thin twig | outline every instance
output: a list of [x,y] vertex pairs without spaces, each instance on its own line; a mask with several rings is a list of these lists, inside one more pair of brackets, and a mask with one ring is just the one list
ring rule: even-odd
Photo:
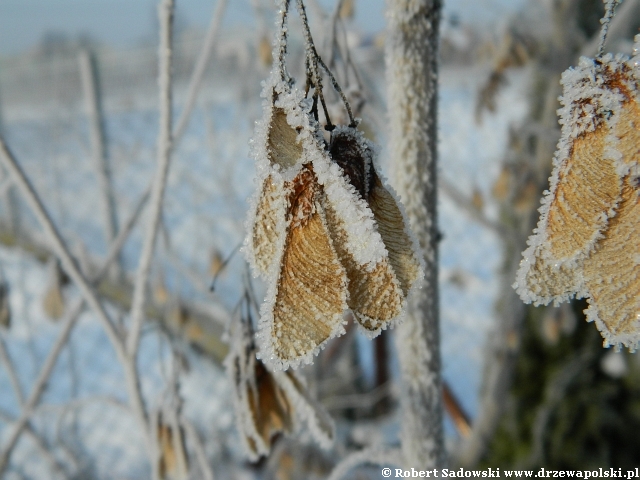
[[285,82],[289,81],[289,77],[286,68],[287,40],[288,35],[286,26],[287,22],[290,4],[290,0],[282,0],[279,23],[280,23],[278,33],[279,33],[278,42],[278,58],[273,60],[277,60],[277,67],[281,77],[281,80]]
[[15,367],[7,351],[6,346],[2,337],[0,337],[0,359],[5,366],[9,377],[10,382],[14,391],[17,401],[20,406],[24,403],[24,396]]
[[387,382],[366,393],[359,393],[347,395],[341,395],[327,398],[322,401],[327,410],[343,410],[353,408],[362,408],[364,409],[371,408],[383,399],[389,397],[391,393],[391,384]]
[[59,478],[67,479],[68,477],[63,467],[50,450],[42,437],[36,432],[31,424],[27,424],[26,431],[27,435],[31,438],[42,458],[46,459],[50,466],[50,472],[56,472]]
[[[62,330],[56,342],[49,353],[27,399],[22,408],[22,412],[14,427],[4,448],[0,454],[0,476],[6,466],[9,458],[22,432],[27,425],[34,409],[40,401],[57,360],[67,342],[71,332],[83,310],[85,300],[82,296],[71,309],[63,325]],[[148,196],[148,192],[145,192],[127,223],[123,226],[108,252],[107,257],[92,280],[93,285],[99,282],[106,274],[111,264],[118,255],[134,226]]]
[[79,54],[79,64],[87,112],[89,117],[93,160],[99,188],[101,205],[105,229],[106,245],[111,244],[117,235],[117,216],[113,188],[107,155],[105,136],[104,118],[96,69],[95,59],[86,49]]
[[329,78],[333,87],[340,96],[348,113],[351,126],[355,127],[356,123],[349,103],[333,74],[323,61],[317,52],[312,38],[304,4],[302,0],[296,0],[299,13],[302,20],[305,36],[305,46],[308,52],[307,54],[311,57],[310,62],[314,69],[313,75],[316,89],[320,97],[325,113],[327,119],[328,127],[332,127],[328,116],[326,107],[322,93],[321,75],[317,70],[317,64],[321,66]]
[[125,358],[123,345],[112,323],[94,291],[72,257],[65,243],[39,197],[17,161],[2,139],[0,137],[0,160],[13,177],[17,187],[20,191],[48,237],[57,256],[66,272],[77,286],[87,303],[97,315],[110,341],[119,357]]
[[[610,23],[607,34],[607,40],[610,46],[619,39],[628,37],[629,35],[633,36],[638,16],[640,15],[640,0],[625,0],[615,16]],[[596,34],[592,36],[591,40],[584,45],[580,52],[581,56],[593,57],[597,54],[600,43],[600,36]]]
[[373,447],[352,453],[338,463],[334,468],[327,480],[339,480],[343,478],[353,469],[362,465],[376,465],[380,466],[385,465],[403,465],[402,454],[399,449],[386,450],[378,447]]
[[160,126],[158,138],[158,163],[151,194],[151,203],[147,227],[134,285],[133,297],[130,315],[131,319],[131,328],[127,341],[127,351],[132,357],[136,357],[144,315],[144,307],[147,295],[147,283],[161,218],[164,193],[166,186],[172,147],[172,118],[171,77],[172,49],[172,31],[174,4],[174,0],[163,0],[159,8],[160,26],[161,24],[159,56]]
[[71,312],[64,324],[61,333],[46,359],[29,397],[24,405],[20,416],[13,426],[13,430],[9,433],[8,438],[0,455],[0,477],[8,464],[9,458],[21,434],[27,426],[33,413],[33,410],[39,401],[44,391],[59,355],[63,349],[67,342],[71,332],[77,321],[83,308],[79,308]]
[[199,435],[192,423],[183,416],[180,416],[180,423],[184,428],[188,438],[189,442],[192,446],[198,463],[203,480],[214,480],[214,477],[212,469],[208,462],[205,450]]
[[441,176],[439,180],[443,193],[452,200],[455,205],[467,213],[474,220],[495,233],[501,238],[505,237],[507,233],[504,227],[498,223],[491,220],[480,210],[474,206],[472,201],[463,194],[454,186]]
[[328,40],[329,46],[329,67],[334,68],[336,61],[336,51],[340,52],[337,46],[337,24],[340,16],[340,12],[343,7],[344,0],[337,0],[332,14],[330,19],[331,23],[330,27],[331,33]]
[[216,43],[218,31],[220,27],[223,14],[227,4],[228,0],[218,0],[217,4],[212,16],[202,48],[197,59],[195,67],[191,77],[185,103],[175,127],[173,135],[173,140],[174,146],[178,144],[187,126],[207,67]]
[[607,0],[605,7],[605,15],[601,22],[602,24],[598,49],[597,57],[601,57],[604,52],[604,47],[606,42],[607,34],[611,21],[615,13],[615,10],[621,0]]

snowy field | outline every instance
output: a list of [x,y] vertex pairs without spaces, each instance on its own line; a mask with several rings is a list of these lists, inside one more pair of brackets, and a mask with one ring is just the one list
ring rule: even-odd
[[[244,264],[240,255],[235,256],[211,293],[207,292],[209,255],[215,250],[225,257],[242,241],[247,200],[253,189],[253,165],[247,152],[254,122],[260,115],[258,76],[253,84],[249,79],[208,86],[174,155],[169,178],[160,253],[170,251],[183,269],[168,261],[152,272],[152,279],[164,279],[168,289],[187,299],[218,302],[231,311],[240,299]],[[55,449],[58,463],[72,464],[92,478],[137,478],[146,467],[144,448],[129,416],[114,399],[125,402],[121,368],[100,326],[90,313],[85,311],[63,351],[32,425],[49,441],[61,446]],[[442,194],[440,200],[442,339],[444,377],[472,417],[476,410],[485,338],[492,326],[494,301],[497,294],[501,247],[498,238]],[[96,258],[106,253],[98,198],[90,155],[89,133],[84,116],[75,103],[52,109],[12,108],[2,112],[6,139],[71,246],[84,246]],[[477,85],[487,77],[485,67],[443,69],[440,81],[440,174],[467,196],[480,191],[488,218],[497,218],[497,207],[491,198],[491,188],[498,175],[509,126],[525,115],[526,75],[514,76],[499,98],[497,114],[485,115],[482,125],[474,123],[474,104]],[[16,369],[22,390],[27,397],[45,356],[60,333],[60,325],[48,319],[42,308],[42,297],[47,287],[47,268],[19,249],[1,248],[0,253],[1,274],[10,286],[11,328],[0,333]],[[158,116],[152,91],[147,98],[137,98],[128,103],[116,95],[106,98],[106,124],[119,219],[127,218],[154,172]],[[207,454],[216,461],[215,473],[222,479],[224,466],[241,463],[230,398],[230,386],[221,367],[186,350],[189,371],[181,378],[185,413],[205,433]],[[169,374],[170,346],[150,325],[144,332],[140,358],[144,395],[152,408],[162,405]],[[47,478],[57,460],[42,456],[29,435],[22,437],[14,453],[7,478]],[[0,416],[16,418],[21,412],[6,368],[0,368]],[[141,230],[137,227],[124,248],[122,261],[127,271],[135,270],[141,244]],[[392,178],[384,151],[384,132],[377,132],[383,145],[381,162],[383,173]],[[0,417],[0,447],[11,430]],[[75,288],[65,288],[67,306],[79,297]],[[36,224],[28,215],[22,220],[33,230]],[[383,82],[376,88],[384,93]],[[456,434],[448,425],[448,435]]]

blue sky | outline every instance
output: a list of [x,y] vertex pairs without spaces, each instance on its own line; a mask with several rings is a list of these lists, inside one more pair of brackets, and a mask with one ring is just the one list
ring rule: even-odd
[[[0,0],[0,54],[15,54],[34,46],[47,31],[63,32],[73,36],[88,33],[103,43],[124,47],[153,38],[156,19],[156,0]],[[526,0],[445,0],[445,16],[455,12],[463,21],[489,24],[520,7]],[[177,16],[183,24],[206,27],[217,0],[177,0]],[[384,27],[384,0],[357,0],[357,27],[365,31],[378,31]],[[230,0],[224,23],[226,27],[242,24],[250,24],[254,21],[250,0]],[[336,0],[318,0],[321,4],[330,7]],[[269,0],[262,0],[263,4],[268,4]]]

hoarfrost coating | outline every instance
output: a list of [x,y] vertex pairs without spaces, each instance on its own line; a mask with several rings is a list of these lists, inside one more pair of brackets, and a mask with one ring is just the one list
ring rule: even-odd
[[640,338],[638,292],[640,285],[640,269],[633,259],[640,251],[635,232],[638,215],[638,178],[640,158],[637,149],[640,139],[640,107],[638,103],[638,69],[636,57],[630,59],[621,55],[609,55],[595,59],[581,58],[578,67],[567,70],[562,77],[563,93],[559,112],[562,131],[554,161],[549,190],[544,192],[538,225],[528,241],[514,286],[523,301],[537,305],[562,302],[575,296],[588,298],[587,320],[595,322],[604,339],[605,346],[623,344],[634,350]]

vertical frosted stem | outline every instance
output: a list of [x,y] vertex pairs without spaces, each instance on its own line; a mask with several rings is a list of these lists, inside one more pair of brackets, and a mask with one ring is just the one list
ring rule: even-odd
[[159,6],[160,28],[159,67],[159,79],[160,126],[158,137],[157,167],[152,187],[150,199],[150,209],[148,214],[145,234],[134,285],[134,290],[131,309],[131,329],[127,342],[127,351],[131,356],[136,357],[144,315],[144,308],[146,300],[147,284],[161,218],[163,202],[172,150],[172,108],[171,85],[172,35],[172,29],[174,6],[174,0],[163,0]]
[[93,161],[98,183],[103,220],[105,225],[105,244],[110,245],[117,235],[117,220],[115,202],[107,156],[105,137],[104,118],[101,101],[101,96],[94,57],[87,50],[83,50],[79,55],[78,59],[85,100],[85,106],[89,119]]
[[388,20],[386,60],[390,125],[390,151],[394,164],[395,185],[403,201],[412,227],[420,242],[426,261],[425,283],[411,299],[407,319],[397,330],[396,339],[402,377],[402,453],[407,466],[441,467],[445,460],[442,418],[438,284],[438,236],[436,211],[437,109],[438,37],[440,16],[442,5],[440,0],[387,0],[387,16]]

